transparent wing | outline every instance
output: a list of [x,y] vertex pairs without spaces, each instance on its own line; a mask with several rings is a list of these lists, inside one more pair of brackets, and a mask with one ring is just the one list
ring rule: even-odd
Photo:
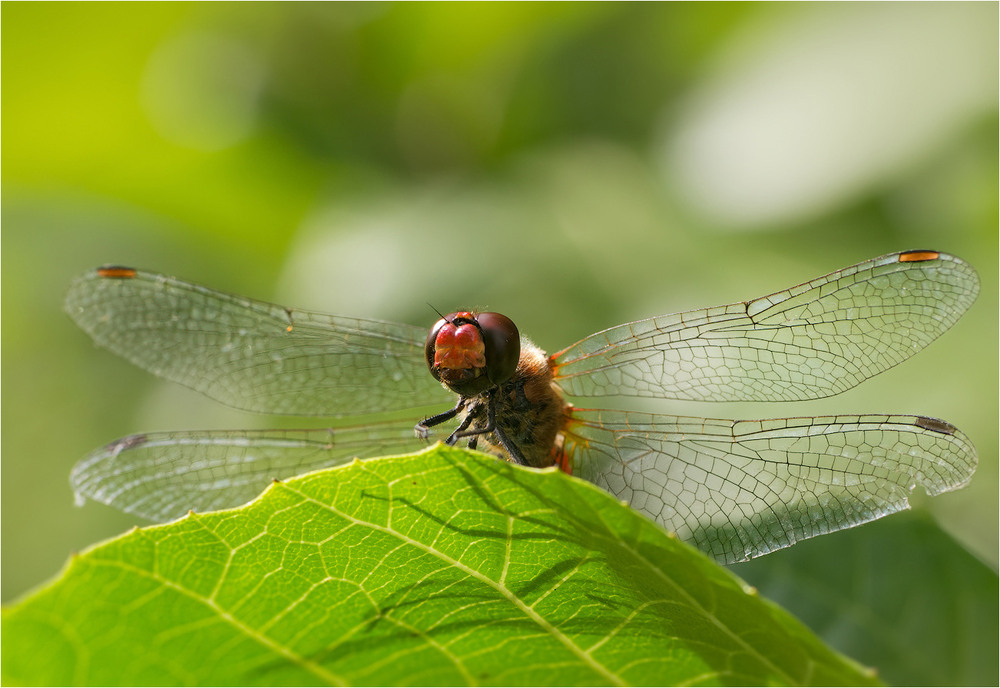
[[428,444],[414,436],[413,420],[402,420],[352,428],[334,429],[251,431],[203,431],[156,433],[129,436],[94,451],[75,466],[71,474],[71,483],[79,501],[88,498],[154,521],[173,520],[192,510],[201,512],[234,507],[249,501],[261,493],[273,479],[289,478],[314,470],[344,464],[356,458],[368,458],[394,452],[413,451]]
[[581,340],[553,357],[560,386],[571,396],[622,395],[708,401],[784,401],[813,399],[840,393],[910,357],[952,326],[974,301],[980,287],[977,275],[969,265],[954,256],[930,251],[908,251],[867,261],[781,292],[747,302],[651,318],[614,327]]
[[795,543],[799,540],[860,524],[908,507],[908,497],[916,484],[932,495],[965,486],[976,468],[976,451],[966,436],[944,421],[916,416],[839,416],[748,421],[719,420],[573,408],[566,445],[574,460],[573,473],[607,490],[723,563],[742,561]]
[[160,377],[183,384],[225,404],[254,412],[311,416],[340,416],[449,403],[450,395],[428,374],[423,349],[426,331],[418,327],[297,310],[227,294],[154,273],[124,268],[102,268],[83,275],[72,282],[64,304],[72,319],[100,345]]

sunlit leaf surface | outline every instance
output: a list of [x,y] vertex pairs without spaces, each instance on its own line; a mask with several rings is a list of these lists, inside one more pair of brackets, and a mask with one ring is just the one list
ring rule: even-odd
[[555,471],[536,472],[454,448],[436,447],[421,454],[360,462],[275,484],[261,498],[238,510],[188,516],[171,524],[138,529],[75,557],[60,579],[6,611],[3,630],[4,683],[43,684],[604,684],[861,684],[873,679],[850,662],[827,649],[802,625],[704,557],[594,487]]

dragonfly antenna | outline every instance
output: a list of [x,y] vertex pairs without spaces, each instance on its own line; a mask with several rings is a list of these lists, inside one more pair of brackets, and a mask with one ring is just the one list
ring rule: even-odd
[[438,310],[438,309],[428,302],[427,305],[440,317],[438,318],[445,319],[446,321],[446,316]]

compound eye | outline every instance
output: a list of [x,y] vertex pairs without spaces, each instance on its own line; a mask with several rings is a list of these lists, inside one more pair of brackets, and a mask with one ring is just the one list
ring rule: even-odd
[[491,312],[484,312],[477,315],[476,320],[482,332],[485,345],[485,352],[487,376],[494,385],[502,384],[512,377],[516,369],[520,356],[520,338],[518,329],[511,319],[499,313]]
[[443,326],[449,324],[451,315],[444,317],[436,322],[430,330],[425,343],[425,355],[428,367],[435,379],[441,380],[439,374],[435,371],[436,343],[438,334]]
[[516,327],[510,319],[500,314],[490,313],[473,314],[468,312],[457,312],[445,316],[432,327],[425,344],[425,355],[431,374],[453,391],[465,397],[475,396],[510,379],[516,368],[520,352],[519,334]]

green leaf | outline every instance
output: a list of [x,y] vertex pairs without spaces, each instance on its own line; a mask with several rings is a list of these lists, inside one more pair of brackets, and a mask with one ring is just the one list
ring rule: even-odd
[[3,620],[3,681],[8,684],[554,684],[862,684],[874,679],[852,662],[829,650],[805,627],[722,568],[593,486],[553,470],[531,471],[471,452],[438,446],[416,455],[361,461],[276,484],[242,509],[188,516],[170,524],[138,529],[74,557],[59,579],[6,611]]
[[925,513],[906,512],[857,528],[808,541],[766,557],[733,567],[734,572],[759,586],[761,593],[785,606],[835,648],[876,668],[883,679],[895,685],[996,685],[1000,679],[997,662],[1000,643],[1000,584],[997,573],[970,554]]

